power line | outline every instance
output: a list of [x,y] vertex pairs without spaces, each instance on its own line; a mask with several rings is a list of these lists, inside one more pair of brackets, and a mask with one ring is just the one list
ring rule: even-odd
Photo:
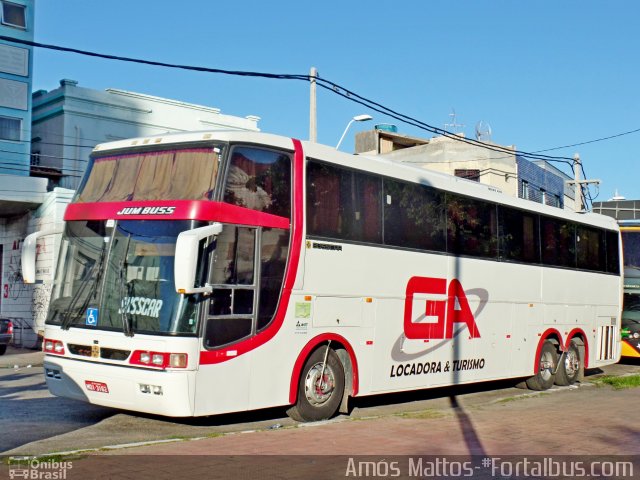
[[181,69],[192,71],[223,74],[237,76],[309,81],[313,78],[322,87],[354,102],[403,122],[432,133],[445,136],[455,140],[474,145],[494,151],[519,155],[526,158],[569,163],[573,160],[568,157],[559,157],[535,154],[528,152],[511,150],[506,148],[488,144],[476,140],[466,139],[446,130],[433,126],[409,116],[393,110],[379,103],[362,96],[334,82],[318,77],[308,75],[288,74],[278,74],[262,72],[231,70],[176,64],[94,52],[72,48],[0,36],[0,40],[8,41],[36,47],[94,57],[162,67]]

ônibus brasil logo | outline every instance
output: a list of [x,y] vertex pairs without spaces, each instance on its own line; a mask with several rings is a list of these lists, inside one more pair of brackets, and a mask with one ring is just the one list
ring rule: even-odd
[[[455,323],[463,323],[467,325],[470,338],[479,338],[480,334],[476,324],[474,316],[470,309],[466,295],[459,280],[453,279],[447,284],[446,278],[412,277],[407,284],[406,291],[404,319],[404,332],[407,339],[449,339],[453,337]],[[425,299],[426,303],[424,313],[414,316],[414,295],[446,295],[446,299],[439,300]],[[436,322],[419,322],[426,317],[436,318]]]

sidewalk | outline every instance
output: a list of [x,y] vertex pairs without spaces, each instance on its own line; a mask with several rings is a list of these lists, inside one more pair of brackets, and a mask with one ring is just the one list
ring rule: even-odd
[[43,363],[43,357],[44,355],[42,351],[25,348],[17,348],[13,346],[9,346],[5,354],[0,356],[0,368],[22,368],[31,365],[32,367],[37,366],[41,366]]

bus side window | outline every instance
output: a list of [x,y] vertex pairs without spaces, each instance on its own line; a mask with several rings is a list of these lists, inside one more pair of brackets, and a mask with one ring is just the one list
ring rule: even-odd
[[260,290],[257,326],[257,331],[260,331],[270,324],[275,314],[282,288],[288,255],[289,245],[289,233],[285,230],[264,228],[262,231],[262,238],[260,260],[261,264],[260,273]]
[[290,218],[291,206],[291,156],[287,153],[251,147],[235,147],[232,152],[226,183],[224,195],[224,202],[251,209],[284,217]]

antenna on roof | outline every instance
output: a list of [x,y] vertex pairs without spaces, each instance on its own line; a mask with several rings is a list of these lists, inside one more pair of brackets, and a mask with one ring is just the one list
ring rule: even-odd
[[465,127],[465,125],[457,123],[457,116],[454,108],[452,108],[452,113],[449,114],[449,117],[451,117],[451,123],[444,123],[444,129],[449,131],[455,135],[464,136],[464,131],[460,130],[456,130],[460,127]]
[[475,127],[475,136],[476,140],[485,142],[487,141],[491,141],[492,137],[492,130],[490,125],[487,121],[480,120]]

